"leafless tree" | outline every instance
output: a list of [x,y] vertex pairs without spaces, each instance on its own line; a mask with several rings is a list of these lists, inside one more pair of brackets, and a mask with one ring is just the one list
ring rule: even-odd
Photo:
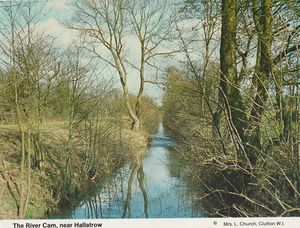
[[[127,110],[132,121],[132,129],[141,129],[141,98],[144,90],[145,78],[145,70],[146,66],[153,66],[153,59],[159,56],[171,55],[174,51],[166,50],[162,49],[170,39],[174,23],[172,17],[170,17],[172,10],[165,2],[155,1],[138,1],[132,0],[92,1],[85,0],[74,3],[75,20],[71,27],[83,33],[86,37],[87,48],[100,59],[107,63],[117,71],[122,87]],[[139,89],[135,105],[130,100],[128,88],[128,75],[131,67],[138,70],[140,79]],[[138,41],[140,48],[140,54],[138,64],[127,57],[126,52],[126,39],[132,32]],[[110,52],[108,56],[101,52],[103,47]]]

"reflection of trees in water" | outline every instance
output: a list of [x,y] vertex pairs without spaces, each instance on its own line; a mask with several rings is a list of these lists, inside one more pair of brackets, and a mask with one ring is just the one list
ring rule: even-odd
[[[144,214],[147,219],[148,217],[148,199],[144,181],[145,181],[145,176],[144,172],[143,167],[140,163],[135,163],[131,170],[126,170],[123,174],[122,172],[118,175],[112,178],[111,181],[102,187],[102,191],[98,194],[96,194],[92,197],[90,197],[83,202],[84,207],[79,208],[79,210],[84,211],[85,218],[109,218],[114,217],[131,218],[131,203],[133,188],[133,184],[136,176],[138,183],[139,187],[142,193],[144,204]],[[126,189],[126,183],[124,179],[130,171],[130,173],[127,184],[127,192]],[[72,213],[68,213],[68,218],[74,217]],[[117,204],[118,209],[115,208]],[[118,213],[116,213],[116,209]]]
[[128,214],[129,219],[131,216],[131,203],[132,187],[133,181],[136,174],[139,168],[139,167],[136,163],[135,165],[131,172],[128,182],[127,196],[125,202],[123,210],[122,218],[126,218],[127,214]]
[[[128,172],[122,173],[121,169],[116,176],[111,177],[108,182],[104,183],[104,185],[100,186],[101,191],[89,197],[82,201],[81,206],[77,207],[77,211],[74,213],[80,213],[80,212],[84,213],[84,218],[101,218],[116,217],[115,213],[114,208],[116,202],[120,201],[120,196],[123,203],[124,195],[124,176]],[[76,218],[77,216],[71,213],[67,214],[65,212],[65,218]],[[117,204],[122,204],[121,202]]]
[[101,199],[100,202],[99,200],[100,204],[96,203],[99,201],[97,199],[98,195],[95,195],[95,196],[91,198],[91,199],[86,202],[87,210],[86,209],[86,214],[87,218],[99,218],[99,213],[101,218]]
[[131,216],[131,204],[132,186],[135,174],[137,177],[137,179],[139,183],[139,186],[142,192],[144,203],[144,213],[146,218],[148,218],[148,201],[147,194],[145,189],[144,180],[144,175],[143,166],[137,163],[134,166],[134,167],[131,172],[128,182],[127,196],[125,202],[123,210],[122,218],[126,218],[126,217],[130,218]]
[[191,212],[191,217],[195,217],[204,216],[202,205],[196,197],[200,194],[198,193],[203,191],[202,185],[198,182],[202,180],[196,180],[192,178],[188,167],[179,151],[170,148],[167,155],[167,159],[168,163],[167,164],[170,176],[176,179],[176,183],[172,184],[173,191],[176,192],[178,200],[177,209],[178,213],[181,208],[185,208],[182,204],[189,204]]
[[137,176],[140,188],[141,189],[144,201],[144,209],[145,217],[148,218],[148,200],[147,193],[145,189],[144,180],[145,175],[144,174],[143,167],[142,164],[138,171]]
[[[162,183],[162,187],[163,191],[156,192],[150,185],[146,192],[145,181],[145,174],[143,168],[142,159],[131,166],[124,167],[118,171],[106,181],[102,182],[102,185],[97,187],[97,192],[91,193],[78,208],[73,211],[71,209],[67,218],[130,218],[142,215],[140,213],[143,209],[144,215],[141,216],[147,217],[183,216],[198,217],[202,215],[203,210],[199,205],[199,201],[194,196],[199,194],[199,182],[188,178],[188,171],[180,154],[175,151],[170,150],[167,153],[167,158],[163,161],[168,170],[166,179],[167,183]],[[133,203],[138,202],[137,206],[139,210],[133,209]],[[141,198],[136,196],[141,192]],[[148,198],[150,193],[151,198]]]
[[170,176],[172,177],[181,178],[181,171],[184,165],[182,162],[184,162],[183,161],[178,153],[175,151],[170,150],[170,151],[167,155],[167,160],[168,160],[167,164]]

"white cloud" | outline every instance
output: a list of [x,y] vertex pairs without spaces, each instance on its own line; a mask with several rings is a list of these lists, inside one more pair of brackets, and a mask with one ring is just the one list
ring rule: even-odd
[[141,49],[140,47],[140,43],[138,39],[135,35],[126,35],[128,36],[124,37],[124,42],[126,46],[126,51],[125,49],[126,55],[126,56],[130,58],[132,60],[130,61],[135,61],[141,59],[139,58]]
[[[57,39],[57,44],[63,47],[67,47],[76,44],[80,37],[79,32],[67,28],[57,19],[53,17],[39,23],[37,26],[39,31],[43,31]],[[138,39],[133,35],[129,35],[125,37],[124,36],[125,48],[124,52],[127,60],[138,67],[140,58],[140,44]],[[129,64],[125,64],[129,67],[128,70],[128,82],[130,92],[135,94],[138,92],[140,81],[138,71],[130,67]],[[112,61],[111,55],[108,50],[102,45],[98,44],[96,47],[97,52],[103,57],[107,59]],[[156,86],[150,86],[147,84],[145,93],[149,95],[157,95],[153,97],[157,97],[162,93],[157,90]],[[111,68],[102,72],[106,79],[112,78],[112,77],[118,80],[117,72]],[[152,77],[153,72],[147,70],[146,75],[148,79]],[[120,83],[115,84],[119,89]],[[106,62],[102,62],[104,67]],[[101,67],[101,64],[98,66]]]
[[70,46],[70,45],[75,43],[79,40],[79,36],[78,32],[75,31],[67,28],[56,19],[55,18],[51,18],[47,20],[39,23],[37,26],[39,31],[44,31],[48,34],[56,38],[59,45],[65,47]]

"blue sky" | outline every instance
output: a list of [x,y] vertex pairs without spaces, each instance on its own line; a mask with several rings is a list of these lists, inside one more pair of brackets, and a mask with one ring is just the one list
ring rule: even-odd
[[[71,0],[49,0],[43,3],[45,11],[49,11],[48,15],[37,25],[51,35],[56,37],[59,45],[66,47],[71,46],[79,39],[79,33],[73,30],[66,28],[64,24],[65,23],[71,20],[72,16],[71,4]],[[140,49],[138,40],[133,36],[129,35],[125,37],[126,47],[126,54],[131,61],[135,61],[134,59],[139,57]],[[154,98],[158,102],[156,103],[161,103],[162,94],[163,90],[157,86],[149,84],[147,84],[145,90],[145,94]],[[129,90],[133,93],[137,93],[139,84],[139,79],[137,70],[130,69],[128,79],[129,83]],[[106,77],[114,77],[118,79],[116,74],[113,69],[106,68],[108,69],[102,74]],[[146,73],[148,79],[154,76],[155,72],[149,70]],[[109,56],[106,49],[102,47],[101,51],[105,55]],[[103,66],[104,68],[104,63],[100,63],[99,67]],[[120,83],[116,83],[116,86],[120,87]]]
[[[40,0],[37,6],[42,6],[43,10],[46,14],[41,19],[36,26],[41,30],[56,38],[56,45],[66,48],[78,43],[79,39],[79,32],[66,28],[65,24],[71,21],[73,15],[71,6],[72,0]],[[125,49],[126,57],[132,62],[138,64],[139,60],[140,50],[139,42],[135,36],[129,34],[124,38],[126,46]],[[145,89],[145,94],[155,99],[158,104],[161,104],[163,91],[162,86],[159,87],[152,84],[146,84]],[[129,90],[133,93],[137,93],[139,85],[139,79],[138,72],[132,68],[129,68],[128,73]],[[178,65],[178,59],[183,59],[182,55],[178,54],[176,59],[173,56],[172,60],[163,58],[157,59],[162,68],[173,65]],[[107,67],[105,71],[102,71],[102,75],[98,76],[100,81],[103,77],[110,78],[115,77],[117,82],[118,82],[118,76],[114,70]],[[181,26],[184,30],[188,30],[198,22],[194,20],[187,20],[181,23]],[[150,68],[146,68],[146,76],[147,80],[152,79],[157,77],[157,72]],[[105,48],[98,46],[101,53],[109,58],[109,54]],[[104,62],[99,64],[99,68],[104,68],[106,65]],[[115,84],[120,88],[120,83]],[[5,0],[0,0],[0,2],[5,2]],[[194,57],[198,59],[198,56]]]

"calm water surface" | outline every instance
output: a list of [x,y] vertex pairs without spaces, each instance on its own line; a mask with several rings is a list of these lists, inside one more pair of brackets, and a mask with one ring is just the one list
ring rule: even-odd
[[74,209],[68,209],[62,210],[56,218],[71,218],[75,219],[86,218],[173,218],[196,217],[204,217],[200,208],[195,206],[193,194],[195,186],[188,185],[185,179],[185,170],[180,164],[180,159],[171,150],[175,145],[174,141],[166,136],[161,123],[158,132],[153,136],[153,140],[148,149],[148,153],[140,164],[131,164],[117,171],[94,196],[82,202]]

